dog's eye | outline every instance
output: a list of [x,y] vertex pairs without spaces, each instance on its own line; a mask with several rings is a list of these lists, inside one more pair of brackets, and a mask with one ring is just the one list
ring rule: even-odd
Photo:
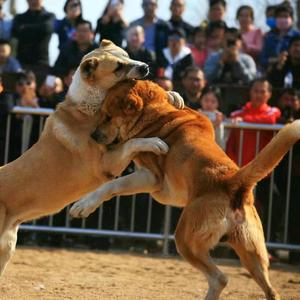
[[117,66],[115,70],[113,71],[116,72],[121,71],[124,65],[122,63],[118,62],[117,61]]

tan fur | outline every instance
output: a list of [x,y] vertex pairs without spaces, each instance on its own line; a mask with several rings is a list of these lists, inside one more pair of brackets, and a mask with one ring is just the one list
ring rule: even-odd
[[148,192],[158,201],[164,204],[184,207],[175,234],[177,249],[186,260],[205,274],[208,280],[209,288],[206,299],[218,299],[221,292],[227,283],[227,277],[212,263],[208,252],[223,238],[232,246],[240,257],[241,261],[265,293],[267,299],[281,299],[270,283],[268,273],[268,258],[261,223],[253,203],[253,195],[252,190],[256,182],[268,174],[288,150],[300,137],[300,121],[287,125],[255,159],[242,169],[237,167],[215,142],[211,123],[205,116],[187,108],[179,111],[168,103],[166,93],[154,83],[138,81],[121,82],[109,92],[103,103],[100,113],[98,132],[100,141],[109,144],[116,140],[123,142],[131,138],[157,136],[166,141],[170,148],[168,154],[158,158],[150,154],[137,155],[134,159],[139,168],[135,173],[121,177],[105,184],[89,199],[76,203],[71,210],[73,216],[86,216],[104,202],[117,195],[128,195],[141,192]]
[[[99,48],[86,56],[76,72],[74,80],[70,88],[67,98],[47,120],[41,136],[37,143],[16,160],[0,168],[0,276],[3,271],[15,248],[18,226],[22,222],[57,212],[67,205],[75,201],[101,184],[118,175],[126,168],[136,151],[152,151],[158,154],[164,153],[168,150],[166,145],[159,139],[134,139],[107,151],[106,146],[97,144],[90,136],[95,129],[99,118],[95,113],[98,109],[106,93],[106,89],[113,86],[116,82],[132,76],[140,78],[144,76],[147,70],[144,64],[129,59],[125,51],[108,41],[104,41]],[[124,64],[120,70],[115,71],[119,64]]]

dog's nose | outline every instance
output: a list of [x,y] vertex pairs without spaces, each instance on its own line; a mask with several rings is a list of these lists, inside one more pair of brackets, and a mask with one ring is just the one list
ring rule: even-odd
[[142,76],[144,77],[148,75],[149,71],[149,66],[147,64],[143,64],[139,66],[138,69],[141,75]]

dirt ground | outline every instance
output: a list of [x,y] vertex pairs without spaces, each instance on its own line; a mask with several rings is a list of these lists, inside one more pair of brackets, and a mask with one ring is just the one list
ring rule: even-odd
[[[168,258],[110,252],[74,251],[58,249],[18,248],[3,277],[0,282],[0,300],[63,299],[131,299],[149,299],[153,300],[160,299],[188,299],[203,299],[207,286],[205,278],[180,258]],[[264,299],[263,294],[245,270],[234,260],[218,260],[218,265],[229,277],[229,283],[222,295],[221,299],[252,299]],[[274,264],[271,269],[271,279],[274,285],[280,293],[283,299],[300,299],[300,267],[282,264]]]

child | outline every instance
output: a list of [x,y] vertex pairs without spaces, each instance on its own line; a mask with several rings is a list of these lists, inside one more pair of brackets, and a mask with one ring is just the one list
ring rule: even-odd
[[220,99],[221,101],[221,93],[219,88],[217,87],[211,86],[205,88],[201,96],[200,101],[201,108],[199,111],[206,115],[212,122],[214,126],[215,130],[215,139],[218,144],[224,149],[225,145],[224,136],[224,128],[222,122],[224,118],[223,113],[218,110]]

